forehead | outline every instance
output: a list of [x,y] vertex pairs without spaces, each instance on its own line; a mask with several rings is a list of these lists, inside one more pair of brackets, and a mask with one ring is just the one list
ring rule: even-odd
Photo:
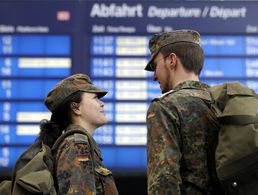
[[96,96],[97,94],[96,93],[92,93],[84,92],[82,96],[84,98],[92,98]]
[[163,55],[160,51],[155,57],[153,61],[154,64],[155,62],[156,64],[157,60],[162,59]]

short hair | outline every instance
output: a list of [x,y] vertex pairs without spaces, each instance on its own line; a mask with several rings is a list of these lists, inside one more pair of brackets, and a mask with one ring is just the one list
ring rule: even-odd
[[188,42],[177,42],[179,43],[170,44],[162,48],[160,51],[164,56],[168,56],[170,53],[174,53],[177,55],[181,62],[184,68],[188,71],[193,72],[197,75],[200,75],[201,71],[203,67],[204,61],[204,52],[202,48],[197,44]]

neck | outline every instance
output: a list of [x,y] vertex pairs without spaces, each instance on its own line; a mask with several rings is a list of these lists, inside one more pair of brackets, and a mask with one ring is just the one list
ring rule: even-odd
[[192,81],[199,81],[199,76],[194,73],[184,73],[180,75],[180,74],[174,78],[173,87],[174,88],[179,84],[183,82],[191,80]]
[[97,128],[89,124],[84,121],[77,119],[76,121],[76,118],[73,122],[73,124],[78,125],[84,128],[89,134],[93,135],[93,134],[95,130]]

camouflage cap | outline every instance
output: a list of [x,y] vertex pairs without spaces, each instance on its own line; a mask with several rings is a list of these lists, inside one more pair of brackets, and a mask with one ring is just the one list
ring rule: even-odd
[[45,104],[50,111],[52,112],[56,110],[64,101],[67,97],[74,93],[78,91],[80,91],[92,93],[96,93],[98,96],[100,98],[106,95],[107,91],[99,89],[93,85],[90,79],[87,75],[83,74],[75,74],[59,82],[48,94],[45,100]]
[[175,30],[177,31],[168,32],[164,32],[156,34],[154,34],[151,38],[149,42],[149,48],[151,53],[151,57],[148,63],[145,68],[145,70],[149,71],[153,71],[152,67],[151,69],[151,64],[155,57],[159,52],[161,49],[162,48],[170,44],[181,42],[188,42],[200,45],[200,35],[197,31],[191,30]]

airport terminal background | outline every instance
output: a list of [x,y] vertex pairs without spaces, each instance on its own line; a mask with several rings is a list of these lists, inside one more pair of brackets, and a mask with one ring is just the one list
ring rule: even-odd
[[153,98],[160,95],[159,85],[151,81],[152,74],[143,70],[150,56],[148,48],[148,41],[151,35],[155,33],[180,29],[196,29],[202,34],[202,43],[205,53],[205,65],[201,75],[201,80],[211,85],[222,83],[226,81],[238,81],[247,85],[258,92],[258,1],[199,1],[139,0],[110,0],[106,1],[80,0],[16,0],[0,0],[0,179],[9,178],[15,161],[24,149],[33,142],[39,130],[39,121],[44,118],[49,118],[50,114],[43,103],[44,98],[49,90],[61,79],[75,73],[85,73],[90,75],[94,84],[109,91],[108,95],[104,99],[106,113],[110,122],[97,130],[94,136],[101,148],[106,166],[112,170],[116,179],[120,194],[146,194],[146,132],[145,117],[148,106]]

